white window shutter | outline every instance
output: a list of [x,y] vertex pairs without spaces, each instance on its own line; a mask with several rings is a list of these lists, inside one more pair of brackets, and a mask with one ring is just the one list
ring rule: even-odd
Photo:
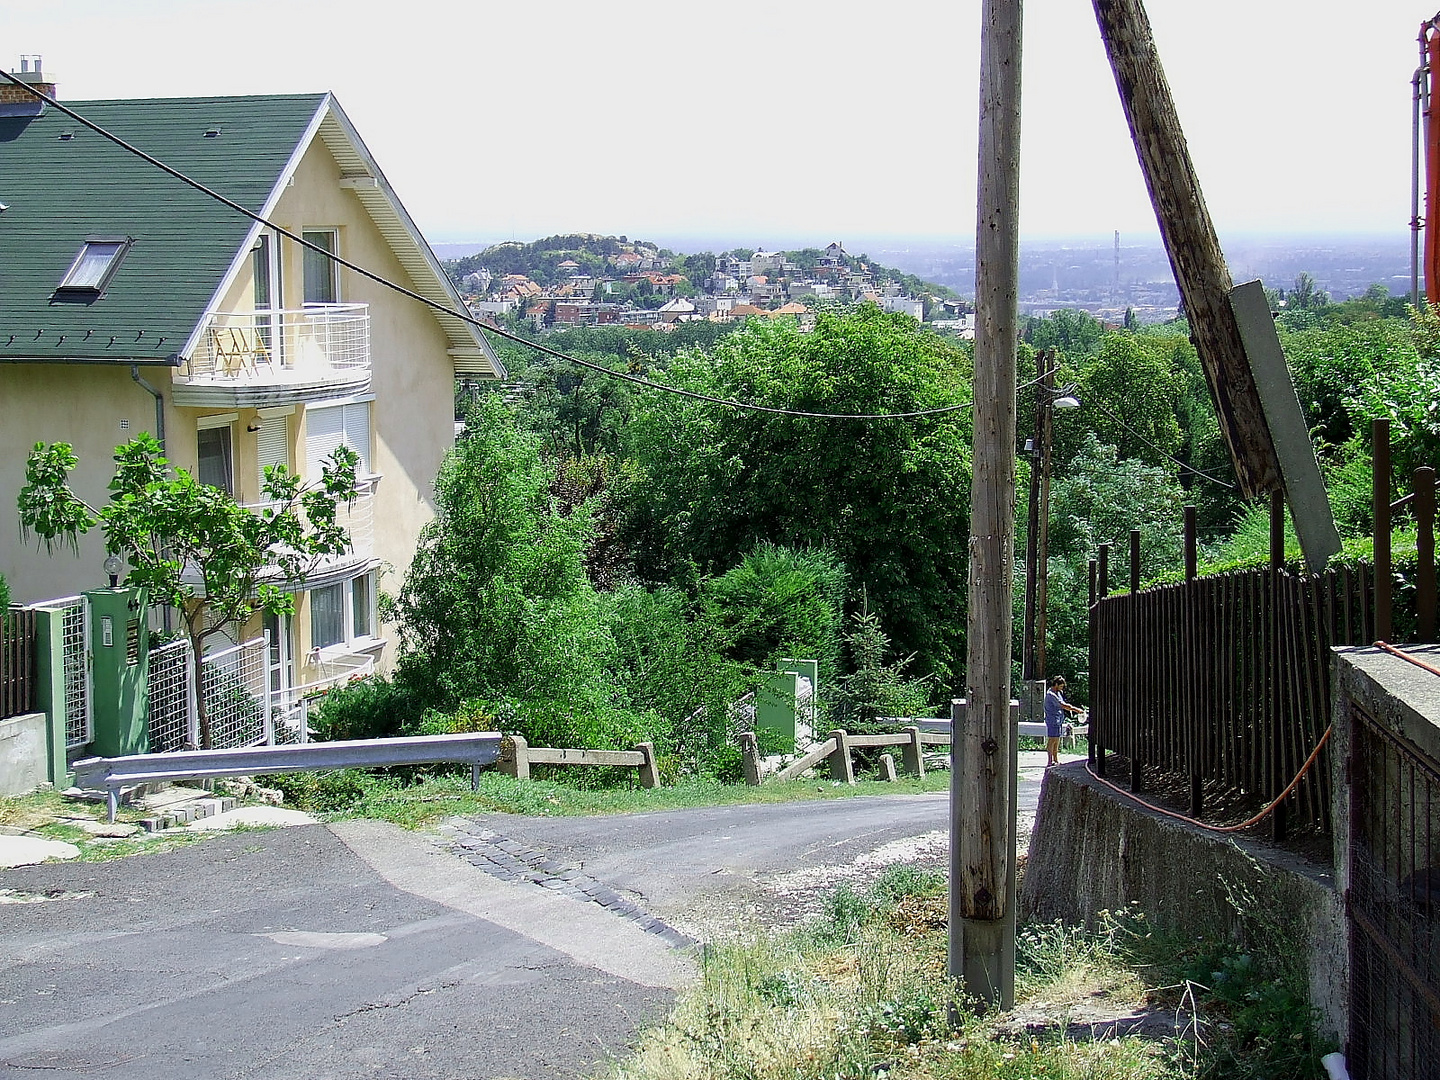
[[264,485],[264,471],[267,466],[281,466],[290,467],[287,417],[283,415],[262,420],[257,437],[257,463],[259,484]]
[[305,414],[306,434],[306,479],[315,480],[321,476],[323,464],[344,440],[344,405],[331,407],[307,409]]
[[370,462],[371,457],[370,448],[370,402],[363,402],[344,405],[344,431],[346,444],[360,456],[356,472],[363,477],[371,473]]

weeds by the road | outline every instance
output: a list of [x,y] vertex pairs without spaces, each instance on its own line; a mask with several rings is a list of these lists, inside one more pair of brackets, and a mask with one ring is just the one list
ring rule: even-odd
[[[702,976],[664,1024],[648,1032],[631,1058],[612,1067],[608,1080],[993,1080],[1042,1077],[1136,1080],[1224,1077],[1308,1078],[1319,1075],[1318,1059],[1323,1050],[1302,1000],[1276,990],[1286,980],[1232,949],[1159,931],[1135,911],[1106,915],[1094,931],[1057,924],[1022,929],[1017,950],[1017,1011],[1000,1017],[950,1005],[963,997],[945,976],[945,897],[943,877],[898,866],[862,894],[844,886],[832,895],[822,917],[801,930],[709,946],[702,957]],[[1193,978],[1207,966],[1209,982],[1234,980],[1225,991]]]
[[521,781],[495,772],[482,773],[478,790],[471,791],[469,774],[370,773],[348,769],[330,773],[297,773],[261,778],[262,784],[283,790],[286,805],[313,812],[386,820],[407,827],[419,827],[450,816],[494,812],[546,816],[569,816],[667,810],[698,806],[785,802],[876,794],[906,794],[947,790],[949,773],[931,771],[924,780],[903,779],[893,783],[862,781],[850,787],[827,780],[792,781],[751,787],[698,778],[684,779],[674,785],[651,789],[635,787],[583,787],[537,779]]

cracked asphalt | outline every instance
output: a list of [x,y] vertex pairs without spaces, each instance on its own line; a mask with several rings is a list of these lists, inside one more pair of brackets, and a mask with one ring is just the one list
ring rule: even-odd
[[[642,1027],[663,1017],[693,973],[691,944],[749,925],[775,925],[803,918],[819,895],[839,881],[864,881],[895,861],[943,865],[948,797],[940,794],[709,808],[597,818],[527,818],[489,814],[418,834],[369,820],[236,833],[174,850],[98,864],[52,863],[0,871],[0,958],[0,1077],[307,1080],[390,1078],[450,1080],[587,1076],[625,1052]],[[1022,805],[1033,807],[1039,784],[1022,779]]]

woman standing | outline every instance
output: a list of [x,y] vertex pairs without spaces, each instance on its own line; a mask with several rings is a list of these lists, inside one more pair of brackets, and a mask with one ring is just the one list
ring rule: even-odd
[[1051,679],[1050,686],[1045,695],[1044,710],[1046,733],[1047,768],[1059,765],[1059,746],[1063,728],[1063,711],[1081,715],[1084,710],[1065,701],[1063,694],[1066,683],[1065,677],[1056,675]]

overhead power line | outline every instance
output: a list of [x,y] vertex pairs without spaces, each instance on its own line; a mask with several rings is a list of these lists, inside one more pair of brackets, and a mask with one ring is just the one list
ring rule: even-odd
[[1133,427],[1103,402],[1088,394],[1086,400],[1095,404],[1098,408],[1140,441],[1179,467],[1205,480],[1231,490],[1235,490],[1236,486],[1210,474],[1204,472],[1190,465],[1166,451]]
[[0,75],[13,84],[21,86],[48,105],[119,147],[195,190],[259,224],[379,285],[477,328],[482,334],[489,333],[584,368],[641,386],[728,408],[801,418],[869,421],[913,419],[970,409],[973,401],[938,407],[900,412],[863,414],[816,412],[769,406],[706,394],[658,382],[632,373],[619,371],[560,352],[451,308],[338,255],[273,222],[139,148],[26,82],[0,68]]

